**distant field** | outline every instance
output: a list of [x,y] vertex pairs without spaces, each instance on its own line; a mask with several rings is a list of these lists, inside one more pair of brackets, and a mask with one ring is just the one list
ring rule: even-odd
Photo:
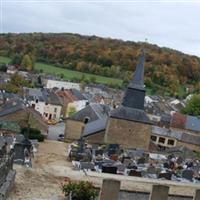
[[11,59],[7,57],[4,57],[0,56],[0,63],[6,63],[6,64],[10,62]]
[[[80,72],[66,69],[57,67],[55,66],[43,63],[36,63],[35,68],[37,70],[41,70],[46,74],[59,75],[63,74],[65,80],[72,80],[74,77],[79,78],[80,78],[84,75],[86,79],[90,79],[91,77],[95,77],[97,83],[108,84],[116,84],[120,85],[122,84],[122,80],[114,78],[110,78],[102,76],[95,75],[91,74],[85,73]],[[4,57],[0,57],[0,63],[8,63],[10,60],[10,58]]]
[[62,68],[56,67],[55,66],[42,63],[36,63],[35,69],[39,70],[43,70],[44,73],[49,74],[54,74],[58,75],[62,74],[64,75],[64,79],[69,80],[73,79],[74,77],[79,78],[80,78],[84,75],[86,79],[91,79],[89,78],[94,77],[96,78],[96,82],[106,84],[111,84],[109,83],[117,84],[121,85],[122,84],[122,80],[113,78],[109,78],[107,77],[101,76],[85,73],[80,72],[66,69]]

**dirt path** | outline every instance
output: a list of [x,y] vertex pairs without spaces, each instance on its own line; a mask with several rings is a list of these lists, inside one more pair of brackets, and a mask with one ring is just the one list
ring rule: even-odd
[[68,162],[66,162],[65,150],[67,145],[61,142],[53,141],[46,141],[40,144],[39,150],[34,159],[33,168],[27,168],[19,165],[15,165],[14,168],[16,169],[17,173],[14,187],[8,199],[9,200],[55,200],[63,198],[57,198],[63,196],[60,186],[60,184],[64,179],[64,177],[54,176],[54,174],[46,171],[46,167],[49,166],[59,165],[64,166],[68,166],[71,164]]

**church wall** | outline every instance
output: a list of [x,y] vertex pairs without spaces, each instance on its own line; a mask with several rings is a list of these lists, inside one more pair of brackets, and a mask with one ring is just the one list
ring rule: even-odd
[[101,131],[101,132],[96,133],[87,137],[85,137],[86,142],[93,144],[104,144],[104,139],[105,131]]
[[67,119],[65,127],[65,141],[70,140],[76,140],[80,139],[83,129],[83,122],[73,120]]
[[151,133],[151,125],[137,122],[124,120],[122,119],[110,118],[107,127],[104,139],[105,143],[115,143],[119,144],[123,147],[126,148],[141,148],[147,150],[149,146]]
[[191,150],[195,151],[200,152],[200,145],[196,145],[192,144],[179,141],[178,141],[176,146],[183,146],[189,148]]

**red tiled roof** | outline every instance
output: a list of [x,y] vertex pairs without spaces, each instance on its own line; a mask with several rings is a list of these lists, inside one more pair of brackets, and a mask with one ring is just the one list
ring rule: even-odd
[[186,126],[187,116],[180,113],[177,113],[177,112],[173,114],[171,121],[171,127],[176,128],[185,129]]

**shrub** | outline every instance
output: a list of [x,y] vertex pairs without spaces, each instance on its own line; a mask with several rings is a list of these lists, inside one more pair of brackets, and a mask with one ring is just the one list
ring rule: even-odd
[[31,139],[36,139],[40,142],[43,142],[45,137],[43,136],[45,135],[42,135],[40,130],[32,128],[31,127],[28,131],[28,128],[23,128],[21,131],[22,134],[24,135],[28,134],[29,131],[29,135],[28,138]]
[[93,200],[98,196],[98,192],[97,191],[94,187],[92,183],[87,181],[73,182],[70,181],[70,182],[63,185],[62,188],[63,193],[64,191],[65,196],[69,196],[71,193],[72,200]]

